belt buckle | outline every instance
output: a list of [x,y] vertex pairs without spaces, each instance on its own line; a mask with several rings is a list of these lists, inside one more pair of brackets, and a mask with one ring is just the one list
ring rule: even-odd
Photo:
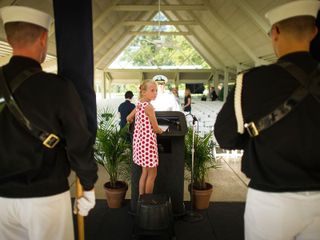
[[59,142],[60,141],[59,137],[54,134],[51,133],[43,142],[43,145],[51,149],[55,147]]
[[259,132],[254,122],[248,122],[250,123],[245,123],[244,126],[246,129],[248,133],[251,137],[255,137],[259,135]]

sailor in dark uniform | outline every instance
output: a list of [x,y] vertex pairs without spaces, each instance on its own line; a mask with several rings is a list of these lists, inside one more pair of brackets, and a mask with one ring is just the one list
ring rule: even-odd
[[[40,65],[45,59],[47,50],[48,30],[51,23],[51,17],[45,13],[30,8],[17,6],[10,6],[0,9],[0,15],[4,25],[8,41],[13,49],[13,55],[8,64],[2,67],[3,76],[13,93],[13,97],[26,118],[35,126],[53,134],[42,140],[37,138],[19,121],[7,106],[3,107],[0,114],[0,239],[13,239],[18,240],[33,239],[74,239],[72,216],[68,179],[71,169],[75,171],[84,189],[84,196],[77,201],[80,215],[86,216],[95,203],[94,185],[97,179],[97,166],[93,156],[93,137],[88,130],[86,116],[78,95],[71,81],[56,75],[43,72]],[[22,72],[26,73],[26,69],[36,72],[18,85],[13,83]],[[3,87],[0,91],[0,97],[5,96]]]
[[[320,1],[305,0],[289,2],[270,11],[266,15],[271,25],[270,35],[275,53],[279,59],[277,63],[266,66],[258,67],[238,76],[235,91],[231,92],[217,117],[215,125],[215,136],[221,148],[229,149],[243,149],[242,170],[250,179],[245,210],[245,239],[250,240],[259,240],[320,239],[320,147],[319,143],[320,135],[320,95],[319,91],[320,77],[319,63],[310,56],[309,49],[310,43],[317,33],[315,19],[320,5]],[[305,78],[301,83],[301,76]]]

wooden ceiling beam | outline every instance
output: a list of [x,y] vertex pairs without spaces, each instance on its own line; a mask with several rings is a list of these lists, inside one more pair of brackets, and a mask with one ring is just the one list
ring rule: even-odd
[[[104,70],[108,69],[109,64],[114,61],[114,60],[126,46],[128,46],[133,39],[135,35],[131,35],[128,40],[125,40],[125,42],[123,46],[116,51],[116,53],[111,56],[105,67],[103,67]],[[110,55],[111,51],[112,53],[116,47],[114,44],[112,47],[108,49],[106,53],[100,58],[96,64],[96,66],[98,66],[103,62],[106,57]],[[153,14],[149,13],[142,13],[137,17],[140,18],[144,15],[150,16],[146,19],[150,20],[153,16]],[[116,41],[121,44],[121,40],[126,38],[125,37],[128,35],[126,31],[125,33],[124,33],[119,37],[120,41]],[[138,27],[139,26],[133,26],[129,27],[129,30],[134,30],[138,29],[138,30],[142,29],[142,26]]]
[[[190,39],[191,36],[186,36],[186,39],[190,44],[201,56],[210,66],[212,69],[212,67],[216,67],[220,68],[224,66],[225,65],[217,55],[212,52],[210,47],[207,46],[201,38],[197,37],[197,36],[191,28],[193,27],[191,26],[185,26],[185,28],[187,28],[189,33],[192,33],[189,35],[193,35],[193,36],[196,40],[200,44],[202,48],[204,48],[206,52],[213,56],[213,61],[215,62],[209,61],[209,59],[204,55],[203,55],[199,49]],[[174,13],[174,14],[178,19],[182,19],[182,18],[179,13]],[[178,2],[180,2],[179,0]]]
[[[159,22],[157,21],[126,21],[122,23],[122,25],[127,26],[131,26],[133,25],[138,26],[142,25],[143,26],[148,26],[146,25],[153,26],[158,26],[159,24]],[[171,25],[175,26],[180,25],[196,25],[200,24],[195,21],[160,21],[160,26],[164,26]]]
[[[234,60],[237,58],[230,53],[225,45],[223,45],[223,43],[217,39],[207,26],[201,22],[199,18],[194,13],[190,13],[191,16],[198,22],[199,22],[199,25],[206,34],[208,34],[210,37],[220,49],[224,49],[224,53],[225,52],[232,63],[232,64],[236,65],[238,63]],[[195,38],[198,39],[198,35],[194,35]]]
[[159,71],[159,73],[199,73],[211,73],[212,71],[212,69],[178,69],[180,68],[172,69],[163,69],[154,67],[156,68],[154,69],[145,69],[141,68],[137,69],[112,69],[110,68],[105,71],[107,71],[112,74],[113,73],[117,73],[121,72],[126,73],[134,73],[139,72],[148,73],[152,73],[158,71]]
[[[204,11],[208,10],[206,6],[202,4],[200,5],[193,4],[191,5],[160,5],[161,12],[162,11]],[[115,11],[158,11],[159,7],[158,5],[114,5],[116,6],[112,6],[112,10]]]
[[[131,31],[127,33],[130,35],[145,35],[150,36],[159,35],[159,32],[154,32],[138,31]],[[191,35],[191,33],[187,32],[160,32],[160,35],[164,35],[168,36],[169,34],[169,36],[174,35],[182,35],[186,36],[187,35]]]
[[[206,2],[207,6],[207,11],[208,9],[212,17],[220,26],[225,32],[227,34],[235,41],[250,58],[256,63],[263,63],[263,61],[257,57],[250,47],[242,40],[239,37],[225,21],[219,15],[216,10],[212,7],[211,3],[207,0]],[[266,62],[265,62],[266,64],[268,63]]]
[[118,21],[118,23],[113,26],[108,32],[99,42],[94,48],[94,53],[96,53],[99,49],[105,45],[105,44],[109,39],[109,38],[113,37],[115,32],[119,30],[122,25],[122,24],[128,16],[127,15],[123,15]]
[[106,8],[93,23],[93,29],[94,29],[101,24],[103,20],[107,17],[109,13],[112,9],[112,7],[114,7],[119,1],[120,0],[115,0],[110,7]]
[[249,3],[245,0],[240,0],[242,1],[235,1],[235,2],[240,9],[245,12],[245,14],[251,17],[251,18],[256,24],[265,34],[267,36],[268,31],[270,30],[270,26],[265,18],[264,18],[257,13]]

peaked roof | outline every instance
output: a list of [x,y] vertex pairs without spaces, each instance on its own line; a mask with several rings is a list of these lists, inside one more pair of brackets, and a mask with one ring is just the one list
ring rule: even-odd
[[193,47],[183,35],[172,35],[180,32],[168,19],[163,13],[159,10],[143,29],[140,31],[141,35],[136,35],[131,42],[118,56],[108,67],[110,69],[122,68],[127,69],[205,69],[210,69],[211,67]]
[[[210,66],[212,71],[219,70],[223,71],[230,69],[234,71],[241,70],[257,65],[266,64],[276,60],[267,34],[269,27],[264,15],[268,10],[282,3],[289,2],[291,0],[266,0],[262,1],[250,0],[243,0],[239,1],[231,0],[161,0],[161,10],[169,20],[171,24],[177,28],[180,33],[165,33],[169,34],[178,34],[184,36]],[[116,76],[112,76],[112,72],[108,67],[117,57],[132,41],[136,36],[140,36],[144,27],[149,24],[153,17],[158,11],[158,0],[92,0],[93,11],[94,55],[94,62],[96,68],[110,73],[110,78],[115,79]],[[24,0],[23,5],[34,7],[53,15],[52,0]],[[54,32],[50,35],[48,53],[55,57],[55,39]],[[0,7],[10,5],[13,0],[1,0]],[[143,78],[146,71],[141,72],[137,70],[136,74]],[[0,33],[0,40],[5,41],[2,27]],[[6,56],[2,56],[0,46],[0,64]],[[51,60],[47,65],[54,65],[55,61]],[[15,4],[22,4],[21,0]],[[143,33],[151,35],[156,33]]]
[[[225,1],[221,0],[190,0],[185,4],[186,1],[176,0],[162,1],[161,10],[169,19],[172,23],[189,41],[208,63],[213,68],[222,69],[226,67],[233,68],[241,66],[245,68],[270,62],[275,59],[269,39],[266,33],[269,29],[267,21],[264,17],[266,11],[281,2],[288,2],[288,0],[277,1],[271,0],[259,1],[251,0],[233,1],[229,0]],[[97,13],[94,26],[97,31],[95,42],[95,58],[97,67],[103,69],[107,69],[109,65],[118,55],[133,39],[136,35],[140,35],[143,28],[146,24],[150,24],[151,19],[158,10],[157,1],[146,0],[140,1],[138,5],[135,1],[123,1],[119,0],[104,4],[104,9]],[[105,21],[104,25],[97,23]],[[111,25],[105,23],[115,22]],[[98,31],[101,32],[101,37]]]

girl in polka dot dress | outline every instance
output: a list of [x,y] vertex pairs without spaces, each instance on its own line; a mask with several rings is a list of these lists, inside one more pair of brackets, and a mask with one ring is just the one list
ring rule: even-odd
[[150,193],[154,192],[153,191],[155,179],[157,175],[157,167],[159,163],[158,154],[157,141],[156,134],[161,134],[163,131],[158,125],[154,109],[150,101],[155,99],[157,95],[157,85],[155,81],[151,80],[145,80],[140,86],[140,98],[135,109],[127,116],[127,121],[131,123],[135,118],[135,126],[133,136],[133,159],[134,163],[142,167],[142,171],[139,182],[139,195]]

